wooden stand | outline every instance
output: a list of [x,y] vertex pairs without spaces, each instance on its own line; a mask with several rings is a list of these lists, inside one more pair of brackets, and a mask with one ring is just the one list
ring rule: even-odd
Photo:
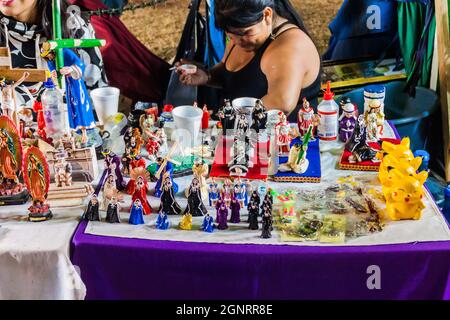
[[51,208],[52,207],[65,207],[78,206],[83,204],[85,198],[86,198],[94,191],[92,187],[89,183],[75,182],[70,186],[57,187],[55,183],[51,183],[49,190],[47,200]]

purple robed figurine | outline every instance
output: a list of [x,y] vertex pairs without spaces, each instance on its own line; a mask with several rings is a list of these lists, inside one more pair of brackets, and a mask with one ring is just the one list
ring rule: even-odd
[[105,156],[104,163],[105,168],[94,193],[98,195],[103,186],[105,182],[107,177],[111,174],[115,175],[116,179],[116,187],[118,191],[123,191],[126,185],[125,184],[120,167],[121,160],[119,156],[115,155],[111,150],[107,149],[101,152]]
[[240,209],[241,207],[239,202],[234,196],[230,204],[231,211],[231,215],[230,222],[233,223],[240,223]]
[[217,210],[216,222],[218,223],[218,227],[216,227],[220,230],[224,230],[228,228],[227,219],[228,214],[228,210],[223,200],[219,200],[216,206]]
[[346,102],[342,107],[343,112],[342,113],[339,119],[339,137],[341,141],[345,143],[349,141],[352,135],[355,128],[357,119],[354,104],[350,102]]

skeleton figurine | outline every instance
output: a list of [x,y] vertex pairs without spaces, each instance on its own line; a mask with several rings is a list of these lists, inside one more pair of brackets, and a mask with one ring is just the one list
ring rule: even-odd
[[227,133],[227,129],[228,130],[230,131],[234,129],[235,120],[236,116],[236,111],[228,99],[224,100],[225,104],[218,113],[222,126],[224,137]]
[[54,165],[55,171],[55,178],[56,186],[58,187],[71,186],[72,184],[72,168],[71,164],[66,161],[67,156],[67,152],[65,151],[61,145],[58,151],[59,151],[56,155],[56,161]]

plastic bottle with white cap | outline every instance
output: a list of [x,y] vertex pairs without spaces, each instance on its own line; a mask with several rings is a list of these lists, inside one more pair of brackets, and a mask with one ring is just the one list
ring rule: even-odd
[[339,108],[338,104],[334,100],[334,94],[330,88],[330,80],[327,83],[327,88],[324,94],[323,99],[320,103],[317,108],[319,117],[320,117],[320,122],[318,126],[318,135],[320,140],[333,141],[337,139],[338,133],[338,114]]

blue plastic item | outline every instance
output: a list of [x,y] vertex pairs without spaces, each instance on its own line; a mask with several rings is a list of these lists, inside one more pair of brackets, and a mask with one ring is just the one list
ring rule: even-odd
[[425,150],[417,150],[414,152],[414,156],[417,157],[422,157],[422,163],[418,170],[419,171],[427,170],[428,169],[428,165],[430,158],[430,154]]
[[446,219],[450,224],[450,185],[445,188],[444,187],[444,192],[445,200],[444,205],[442,211]]
[[[399,81],[388,82],[383,84],[386,88],[385,104],[384,109],[386,119],[391,121],[395,126],[401,137],[410,136],[411,146],[411,150],[427,149],[428,141],[430,137],[431,119],[431,115],[438,109],[439,103],[438,97],[434,91],[420,87],[416,87],[416,94],[415,98],[409,97],[408,93],[402,92],[405,86],[405,82]],[[359,88],[342,95],[350,98],[358,107],[360,113],[364,112],[364,88]]]

